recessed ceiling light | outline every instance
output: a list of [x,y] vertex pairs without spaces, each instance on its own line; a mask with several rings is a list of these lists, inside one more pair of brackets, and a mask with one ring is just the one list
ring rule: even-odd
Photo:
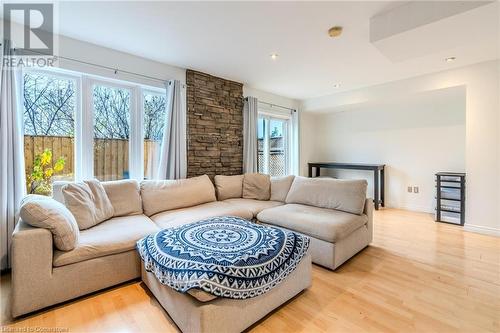
[[275,60],[280,56],[276,53],[272,53],[270,56],[272,60]]
[[444,59],[446,60],[444,61],[448,62],[452,62],[456,60],[456,57],[449,57]]
[[331,28],[328,31],[329,36],[335,38],[335,37],[339,37],[342,33],[343,29],[341,26],[335,26]]
[[337,83],[333,85],[334,88],[338,88],[342,85],[339,83]]

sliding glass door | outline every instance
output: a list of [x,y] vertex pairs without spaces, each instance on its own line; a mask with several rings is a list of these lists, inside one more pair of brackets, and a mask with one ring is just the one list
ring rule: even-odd
[[289,174],[289,155],[288,151],[289,141],[289,134],[290,119],[275,117],[267,115],[260,115],[258,121],[258,171],[273,176],[283,176]]

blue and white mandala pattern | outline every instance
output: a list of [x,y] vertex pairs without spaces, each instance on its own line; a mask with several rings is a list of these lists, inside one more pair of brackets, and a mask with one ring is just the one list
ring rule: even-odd
[[256,224],[237,217],[225,216],[211,218],[177,227],[166,229],[137,241],[137,248],[147,271],[153,272],[161,283],[181,292],[185,292],[193,288],[198,288],[217,296],[238,299],[243,299],[258,296],[270,290],[288,276],[296,267],[309,248],[309,238],[293,232],[278,228]]

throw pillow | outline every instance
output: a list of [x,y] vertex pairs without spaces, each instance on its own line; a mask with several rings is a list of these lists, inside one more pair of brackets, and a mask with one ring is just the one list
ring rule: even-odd
[[268,175],[256,173],[248,173],[244,175],[243,182],[243,192],[242,194],[243,198],[251,199],[264,200],[270,200],[270,192],[271,185],[270,176]]
[[82,183],[71,183],[64,186],[62,190],[63,192],[65,204],[74,216],[81,231],[82,230],[87,229],[100,223],[114,216],[114,209],[101,183],[97,180],[89,180]]
[[61,203],[51,198],[39,195],[28,195],[21,201],[20,214],[21,219],[28,224],[35,227],[48,229],[52,234],[55,247],[60,250],[67,251],[74,249],[78,243],[79,233],[79,229],[76,220],[70,211]]

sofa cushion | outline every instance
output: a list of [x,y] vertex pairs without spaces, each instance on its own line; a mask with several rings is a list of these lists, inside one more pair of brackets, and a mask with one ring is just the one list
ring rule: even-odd
[[80,229],[81,230],[87,229],[100,223],[114,216],[114,209],[101,183],[97,180],[87,180],[82,183],[70,183],[64,186],[62,189],[66,206],[71,211],[77,222]]
[[217,195],[218,200],[223,200],[233,198],[241,198],[243,189],[243,175],[226,176],[222,175],[215,175],[214,179]]
[[271,177],[271,189],[270,200],[277,201],[285,202],[288,193],[290,189],[292,183],[295,177],[294,175],[287,175],[289,176],[275,177]]
[[361,215],[363,212],[366,196],[367,183],[366,180],[344,180],[328,178],[317,178],[295,177],[287,196],[286,201],[287,204],[302,204],[325,208],[333,209],[355,214]]
[[235,216],[250,220],[254,217],[251,211],[228,203],[223,201],[217,201],[215,202],[211,202],[192,207],[173,210],[164,212],[151,216],[151,218],[161,229],[178,226],[212,217],[221,216]]
[[128,179],[112,181],[103,182],[101,183],[114,209],[114,216],[120,216],[137,215],[143,213],[139,184],[136,180]]
[[278,201],[265,201],[252,199],[238,198],[232,198],[234,199],[229,199],[222,201],[239,208],[249,210],[251,211],[254,217],[260,212],[265,209],[283,205],[283,203]]
[[62,266],[109,255],[134,250],[136,245],[136,241],[147,235],[157,232],[159,229],[149,218],[144,215],[135,215],[133,216],[115,217],[91,228],[80,232],[80,238],[79,243],[76,248],[71,251],[66,252],[56,251],[54,253],[53,266]]
[[248,173],[244,175],[243,182],[243,188],[242,197],[247,199],[268,200],[270,199],[270,190],[271,184],[269,175],[257,173]]
[[79,229],[76,220],[70,211],[61,203],[48,197],[39,195],[28,195],[21,201],[20,212],[20,216],[22,220],[32,226],[47,229],[52,233],[55,247],[60,250],[67,251],[74,249],[78,242],[79,234]]
[[282,227],[320,239],[325,241],[334,243],[339,240],[344,238],[360,227],[367,223],[368,219],[366,215],[358,215],[335,210],[310,206],[299,204],[287,204],[285,205],[263,210],[257,216],[258,221],[265,223]]
[[160,212],[193,206],[209,202],[216,201],[215,189],[210,179],[206,174],[202,176],[187,179],[173,180],[146,180],[141,182],[141,194],[144,212],[148,217]]

